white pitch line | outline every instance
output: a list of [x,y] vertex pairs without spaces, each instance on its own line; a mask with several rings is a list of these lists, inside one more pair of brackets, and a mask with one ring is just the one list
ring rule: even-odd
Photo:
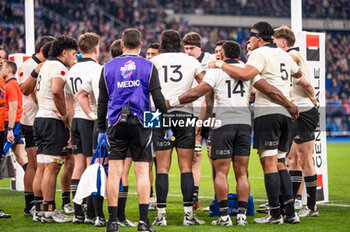
[[[331,206],[339,207],[343,207],[350,208],[350,205],[340,204],[325,203],[321,203],[320,205]],[[200,199],[213,199],[213,196],[199,196]],[[173,197],[182,197],[182,194],[168,194],[168,196]],[[261,201],[259,202],[267,201],[267,199],[253,199],[256,201]],[[0,191],[1,189],[6,190],[10,190],[10,188],[8,187],[0,187]],[[137,193],[135,192],[130,192],[127,194],[133,195],[137,195]],[[61,192],[61,189],[56,189],[56,191]]]

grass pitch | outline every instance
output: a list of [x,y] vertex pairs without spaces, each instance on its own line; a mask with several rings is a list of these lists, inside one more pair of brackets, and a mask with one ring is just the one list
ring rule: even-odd
[[[167,212],[168,227],[155,227],[156,231],[238,231],[337,231],[350,231],[350,225],[349,219],[350,215],[350,143],[328,143],[328,164],[329,194],[330,202],[326,205],[319,205],[320,216],[317,218],[302,218],[300,224],[296,225],[282,224],[284,225],[259,225],[253,223],[253,217],[248,217],[249,224],[244,227],[217,227],[211,226],[211,222],[214,218],[208,217],[208,213],[201,210],[208,206],[213,196],[213,185],[211,179],[211,168],[206,153],[203,154],[202,165],[202,178],[199,192],[199,196],[201,208],[195,213],[199,218],[206,221],[206,225],[190,227],[186,227],[182,226],[183,212],[179,170],[177,164],[177,157],[174,153],[169,178],[169,192]],[[9,219],[0,219],[0,232],[11,231],[80,231],[102,231],[105,229],[86,225],[74,225],[70,223],[60,224],[52,224],[32,223],[32,217],[23,217],[24,201],[24,197],[23,192],[9,191],[10,181],[6,179],[0,181],[0,208],[13,216]],[[266,202],[266,196],[264,185],[263,172],[257,156],[255,150],[252,150],[249,167],[249,176],[251,187],[251,195],[253,195],[256,208],[260,204]],[[126,209],[126,216],[134,221],[138,221],[138,209],[134,173],[131,169],[129,179],[129,194]],[[235,182],[232,169],[229,175],[230,192],[235,192]],[[57,191],[56,198],[56,204],[58,209],[60,209],[61,201],[61,193]],[[148,213],[151,222],[156,215],[156,211],[152,211]],[[137,231],[137,228],[120,228],[119,231]],[[105,213],[108,219],[107,204],[105,200]],[[262,217],[266,215],[256,213],[255,217]],[[60,188],[58,180],[58,188]],[[346,207],[338,205],[345,205]]]

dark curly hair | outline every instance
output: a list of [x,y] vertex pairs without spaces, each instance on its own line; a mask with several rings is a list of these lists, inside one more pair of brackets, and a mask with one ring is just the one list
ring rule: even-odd
[[41,48],[47,44],[47,43],[55,40],[55,37],[49,36],[42,36],[39,41],[36,45],[35,48],[35,52],[36,54],[39,53]]
[[240,46],[237,42],[231,41],[227,41],[225,42],[224,42],[221,49],[224,51],[224,54],[226,58],[235,59],[239,59],[240,57],[241,50]]
[[170,29],[171,30],[166,30],[162,32],[161,39],[160,49],[161,53],[174,52],[180,52],[181,50],[181,39],[180,35],[176,30]]
[[273,40],[272,37],[274,33],[274,30],[270,24],[266,22],[258,22],[252,26],[252,29],[254,29],[258,31],[259,33],[259,37],[260,37],[266,42],[271,42],[272,44]]
[[42,53],[46,60],[47,59],[49,58],[49,53],[51,49],[53,42],[54,41],[49,41],[51,42],[46,43],[43,48]]
[[54,40],[49,53],[50,56],[57,57],[61,55],[64,49],[65,50],[76,50],[79,48],[75,39],[71,37],[63,35],[58,37]]

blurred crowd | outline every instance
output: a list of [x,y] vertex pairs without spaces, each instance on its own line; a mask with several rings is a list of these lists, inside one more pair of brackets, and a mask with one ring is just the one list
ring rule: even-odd
[[[143,55],[148,44],[159,40],[160,33],[165,29],[173,28],[183,35],[190,31],[197,31],[202,37],[202,47],[204,51],[212,52],[216,41],[223,39],[234,40],[242,44],[242,60],[245,61],[246,47],[246,42],[249,36],[249,28],[237,28],[203,27],[193,26],[183,19],[178,22],[170,20],[168,15],[176,13],[205,14],[262,15],[278,17],[290,17],[290,0],[262,0],[258,1],[238,0],[195,0],[191,1],[177,0],[100,0],[96,1],[90,0],[35,0],[35,6],[44,6],[67,19],[71,22],[67,27],[43,17],[35,20],[35,38],[39,38],[44,35],[56,36],[66,34],[76,38],[81,34],[90,31],[95,32],[101,36],[101,64],[110,58],[108,49],[113,41],[120,36],[121,31],[126,27],[137,27],[143,33],[144,45],[142,51]],[[326,39],[326,94],[327,102],[337,104],[350,102],[350,34],[346,32],[336,32],[328,31]],[[10,7],[13,2],[23,3],[23,0],[14,0],[12,1],[1,1],[0,6],[1,19],[0,24],[0,44],[8,53],[25,52],[23,13]],[[315,18],[350,18],[350,0],[309,0],[303,2],[303,16]]]

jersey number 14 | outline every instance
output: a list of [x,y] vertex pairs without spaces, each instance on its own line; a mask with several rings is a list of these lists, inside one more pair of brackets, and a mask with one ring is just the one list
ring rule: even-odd
[[232,96],[232,94],[241,94],[241,97],[244,97],[245,89],[244,91],[243,82],[241,80],[237,81],[236,85],[234,87],[232,91],[231,85],[232,87],[231,80],[226,80],[227,85],[228,89],[228,98],[231,98]]

